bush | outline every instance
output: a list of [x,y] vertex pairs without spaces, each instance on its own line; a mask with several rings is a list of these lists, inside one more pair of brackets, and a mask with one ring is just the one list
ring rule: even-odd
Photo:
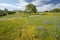
[[60,12],[60,9],[58,8],[56,8],[51,11],[53,12]]
[[42,13],[41,15],[48,15],[46,13]]
[[13,14],[17,12],[11,11],[9,11],[8,14]]
[[0,16],[6,16],[7,15],[4,11],[0,11]]

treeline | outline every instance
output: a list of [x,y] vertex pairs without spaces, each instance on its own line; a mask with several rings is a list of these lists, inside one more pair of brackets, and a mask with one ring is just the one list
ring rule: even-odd
[[60,9],[59,8],[55,8],[55,9],[48,11],[44,11],[47,12],[60,12]]
[[3,9],[5,10],[0,10],[0,16],[4,16],[16,13],[14,11],[10,11],[7,9]]
[[[9,14],[15,14],[17,12],[15,11],[10,11],[7,9],[3,9],[5,10],[0,10],[0,16],[6,16],[7,14],[11,15]],[[55,9],[48,11],[43,11],[46,12],[60,12],[60,9],[59,8],[55,8]],[[29,13],[34,13],[32,12],[27,12],[26,10],[24,11],[20,11],[18,12]]]

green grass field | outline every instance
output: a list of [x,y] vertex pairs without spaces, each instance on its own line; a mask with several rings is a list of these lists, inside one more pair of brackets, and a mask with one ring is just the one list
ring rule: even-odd
[[[10,18],[10,17],[11,15],[11,18],[14,17],[12,18],[16,18],[18,19],[8,20],[0,20],[0,40],[60,40],[60,13],[43,13],[48,15],[44,15],[40,14],[39,16],[32,17],[28,17],[20,19],[19,17],[21,16],[17,14],[19,16],[16,16],[16,14],[10,15],[9,17],[8,15],[3,17],[0,17],[0,19],[4,19],[5,17],[5,19]],[[30,16],[31,16],[31,15],[30,14]],[[14,15],[14,16],[13,16],[13,15]]]
[[14,14],[9,14],[11,15],[8,14],[5,16],[0,17],[0,19],[3,19],[14,18],[26,17],[30,15],[29,13],[17,12]]

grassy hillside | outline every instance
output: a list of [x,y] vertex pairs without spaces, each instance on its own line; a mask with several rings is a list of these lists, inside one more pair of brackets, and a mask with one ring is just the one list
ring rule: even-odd
[[27,13],[16,11],[16,13],[12,14],[8,15],[10,14],[8,14],[5,16],[0,17],[0,19],[4,18],[3,19],[11,18],[15,18],[26,17],[30,15],[31,14]]
[[[60,14],[58,13],[53,14],[51,13],[48,14],[49,13],[44,13],[48,15],[46,15],[40,14],[39,16],[29,17],[21,19],[18,18],[19,17],[21,16],[17,15],[19,16],[15,16],[18,14],[13,14],[14,16],[11,15],[11,17],[14,17],[12,18],[17,17],[17,18],[18,19],[8,20],[0,20],[0,40],[60,40]],[[7,16],[4,17],[0,17],[1,19],[6,18],[11,18]]]

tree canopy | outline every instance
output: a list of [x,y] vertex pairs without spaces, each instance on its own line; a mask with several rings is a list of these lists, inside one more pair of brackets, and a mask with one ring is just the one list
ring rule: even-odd
[[37,12],[36,6],[32,4],[28,4],[26,7],[26,11],[25,9],[26,12],[35,13]]
[[56,8],[51,11],[53,12],[60,12],[60,9],[58,8]]

